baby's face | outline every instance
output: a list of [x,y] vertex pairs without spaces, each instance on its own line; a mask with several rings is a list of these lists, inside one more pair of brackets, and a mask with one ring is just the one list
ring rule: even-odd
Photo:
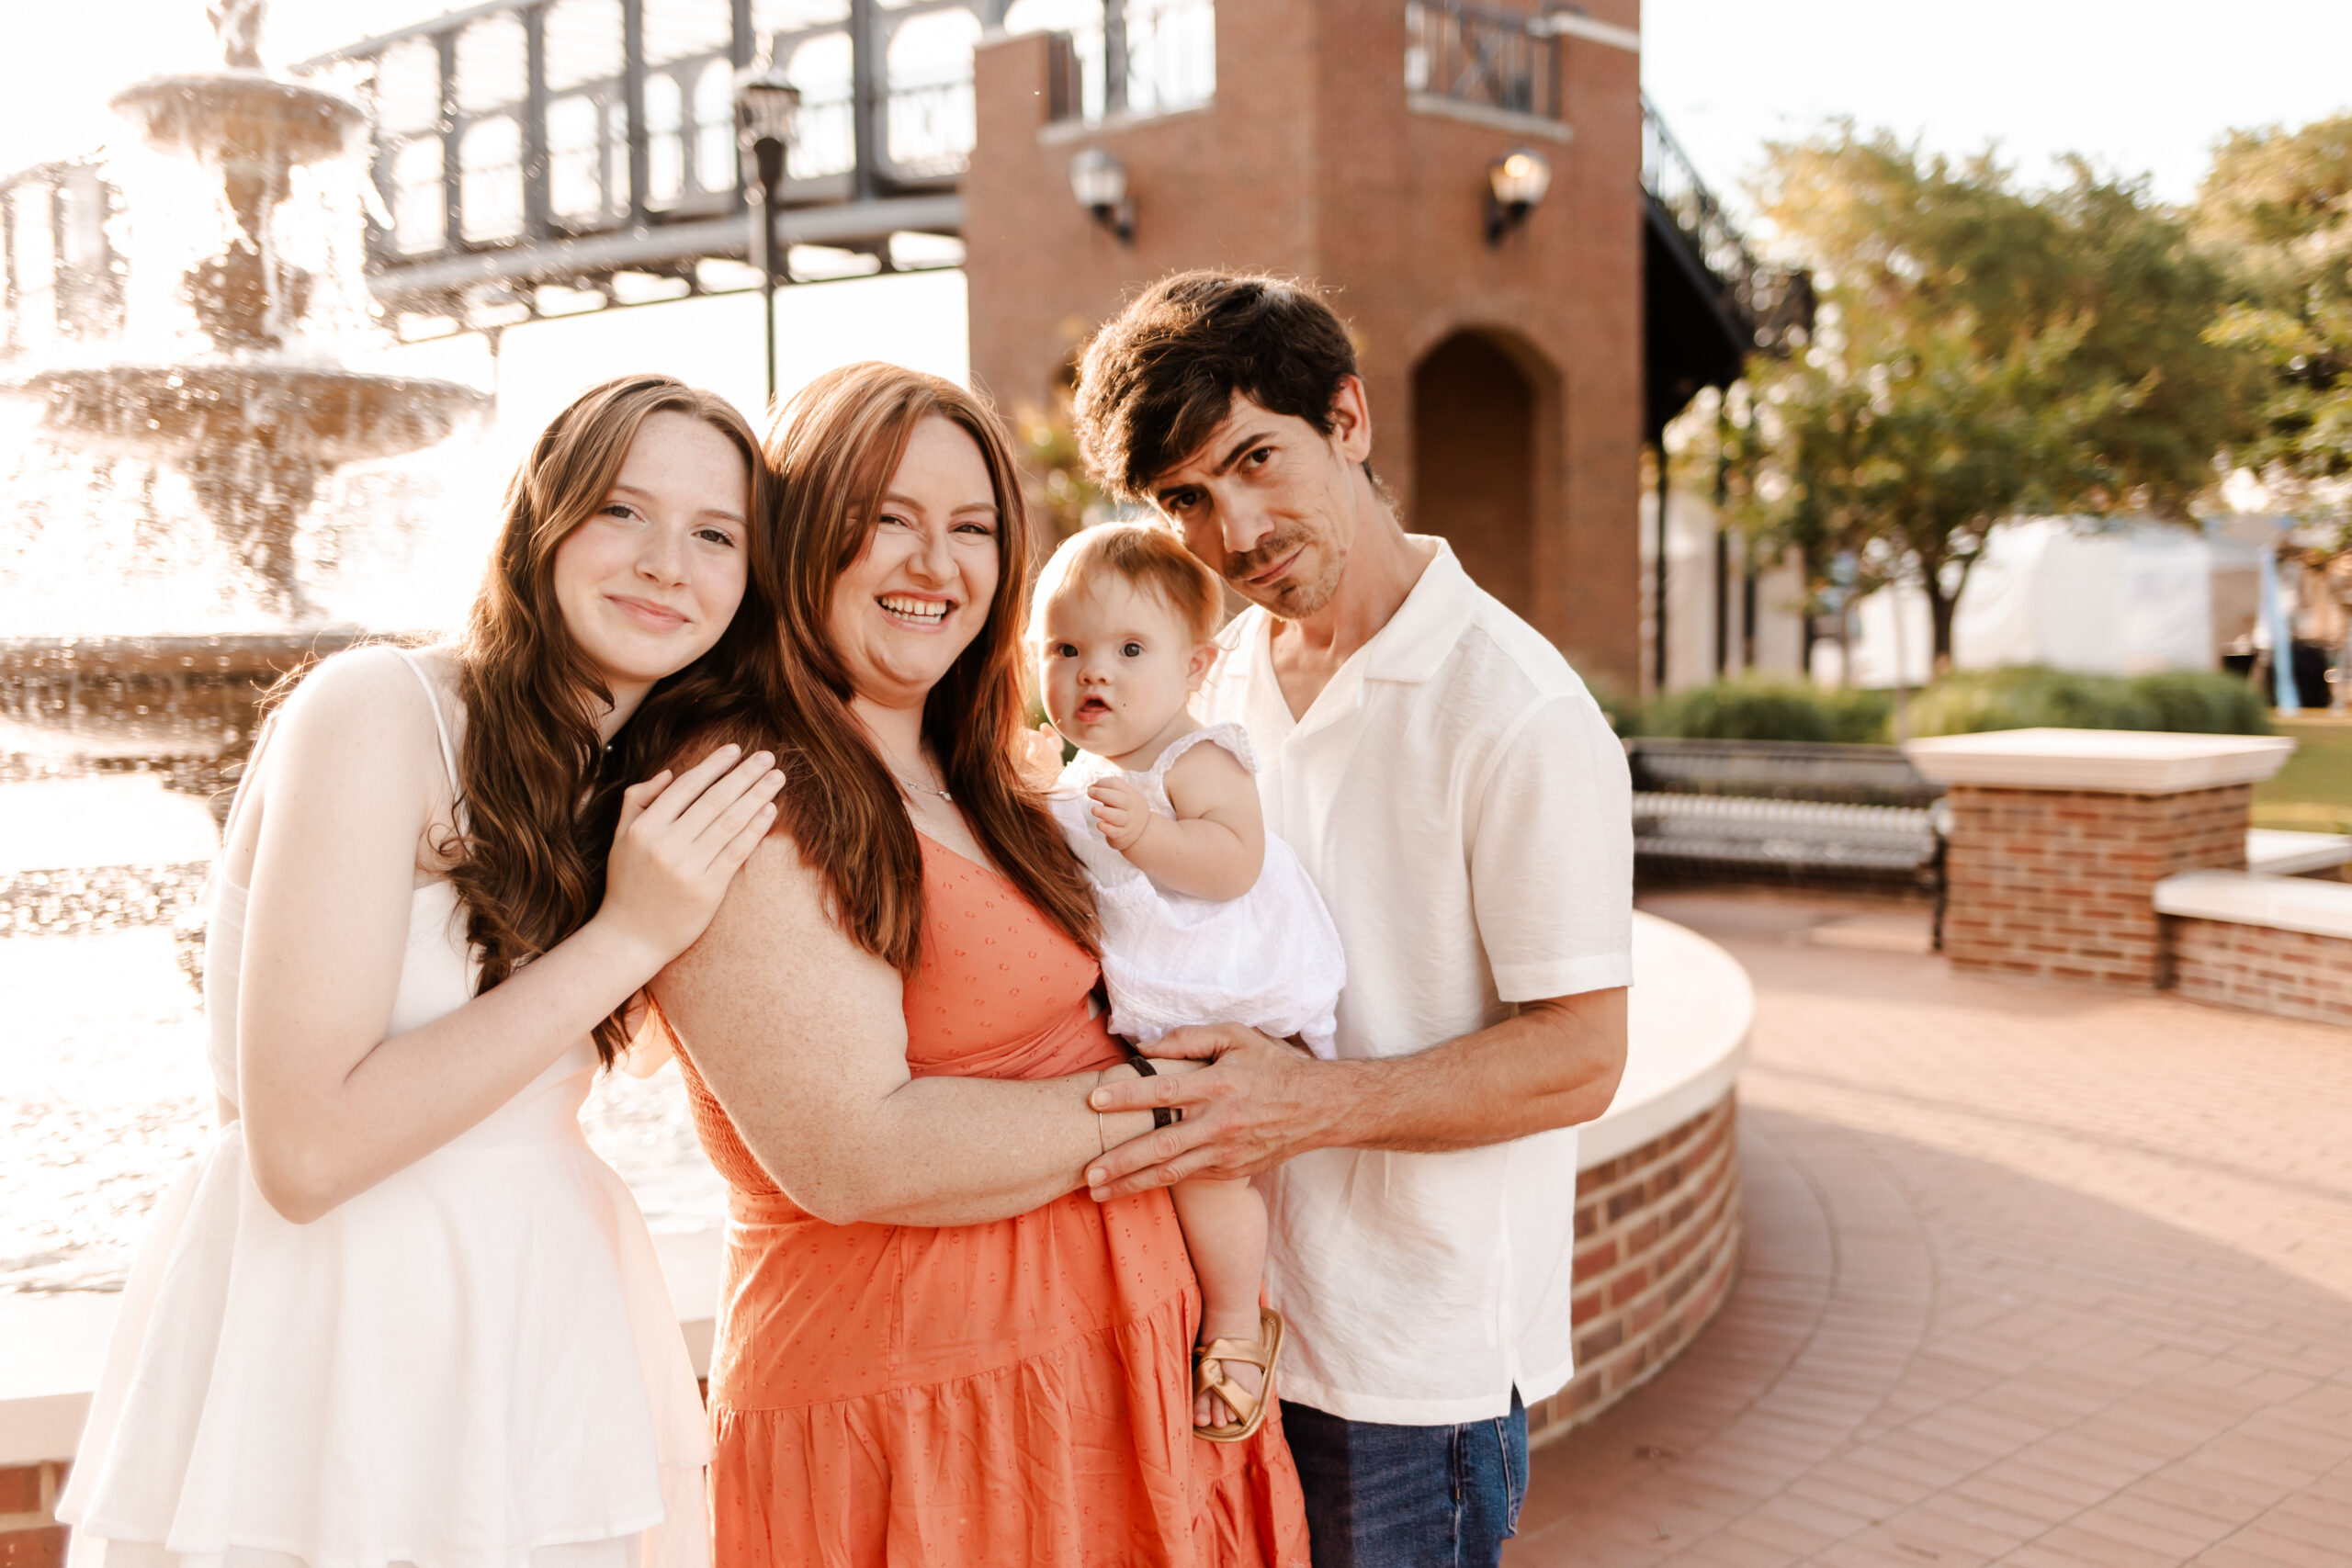
[[1080,591],[1065,594],[1046,607],[1038,649],[1040,686],[1050,721],[1066,739],[1091,754],[1115,760],[1146,749],[1190,721],[1185,704],[1214,661],[1215,645],[1196,643],[1182,618],[1155,592],[1107,575]]

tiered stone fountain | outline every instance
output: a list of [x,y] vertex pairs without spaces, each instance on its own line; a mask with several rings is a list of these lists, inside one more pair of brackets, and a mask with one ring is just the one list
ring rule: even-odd
[[[191,159],[221,193],[227,246],[181,275],[177,298],[209,347],[180,362],[54,367],[18,380],[9,389],[41,400],[43,432],[62,445],[148,460],[184,475],[198,511],[237,562],[265,624],[250,631],[199,636],[146,635],[109,626],[75,637],[0,637],[0,752],[157,768],[175,784],[212,793],[251,747],[254,701],[285,670],[351,642],[359,629],[329,625],[306,593],[295,545],[321,482],[345,463],[410,453],[441,441],[487,403],[481,394],[450,382],[368,373],[341,366],[313,339],[295,341],[321,278],[290,261],[279,231],[296,169],[337,158],[366,124],[363,109],[342,96],[264,73],[256,48],[263,0],[218,0],[209,9],[226,68],[152,79],[118,94],[111,105],[156,152]],[[134,273],[145,244],[132,244]]]

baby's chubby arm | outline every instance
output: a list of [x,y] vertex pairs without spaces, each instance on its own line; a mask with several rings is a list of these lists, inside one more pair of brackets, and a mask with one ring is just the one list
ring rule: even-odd
[[1255,781],[1238,760],[1216,744],[1196,744],[1177,760],[1167,774],[1166,784],[1174,818],[1153,813],[1141,791],[1123,777],[1105,777],[1090,788],[1094,815],[1111,846],[1167,891],[1214,900],[1239,897],[1255,886],[1264,857],[1264,827]]

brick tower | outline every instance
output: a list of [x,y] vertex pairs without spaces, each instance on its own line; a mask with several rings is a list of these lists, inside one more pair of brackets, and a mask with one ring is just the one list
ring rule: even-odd
[[[1050,411],[1066,396],[1072,356],[1130,291],[1171,271],[1200,266],[1274,271],[1322,285],[1356,337],[1374,422],[1374,468],[1402,501],[1407,528],[1446,536],[1476,580],[1552,638],[1586,674],[1631,691],[1641,682],[1638,513],[1644,407],[1642,114],[1635,48],[1639,0],[1593,0],[1589,12],[1519,0],[1474,6],[1430,0],[1228,0],[1214,8],[1214,96],[1170,112],[1085,111],[1069,40],[1046,33],[984,39],[976,56],[977,143],[964,191],[974,377],[1016,418]],[[1099,148],[1123,164],[1133,209],[1129,240],[1080,206],[1071,191],[1071,159]],[[1520,149],[1541,153],[1553,176],[1544,197],[1490,243],[1490,166]]]

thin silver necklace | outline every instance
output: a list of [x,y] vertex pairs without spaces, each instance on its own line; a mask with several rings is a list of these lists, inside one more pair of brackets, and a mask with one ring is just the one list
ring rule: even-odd
[[893,777],[902,787],[913,793],[934,795],[944,802],[953,804],[953,797],[947,789],[909,780],[892,769]]

